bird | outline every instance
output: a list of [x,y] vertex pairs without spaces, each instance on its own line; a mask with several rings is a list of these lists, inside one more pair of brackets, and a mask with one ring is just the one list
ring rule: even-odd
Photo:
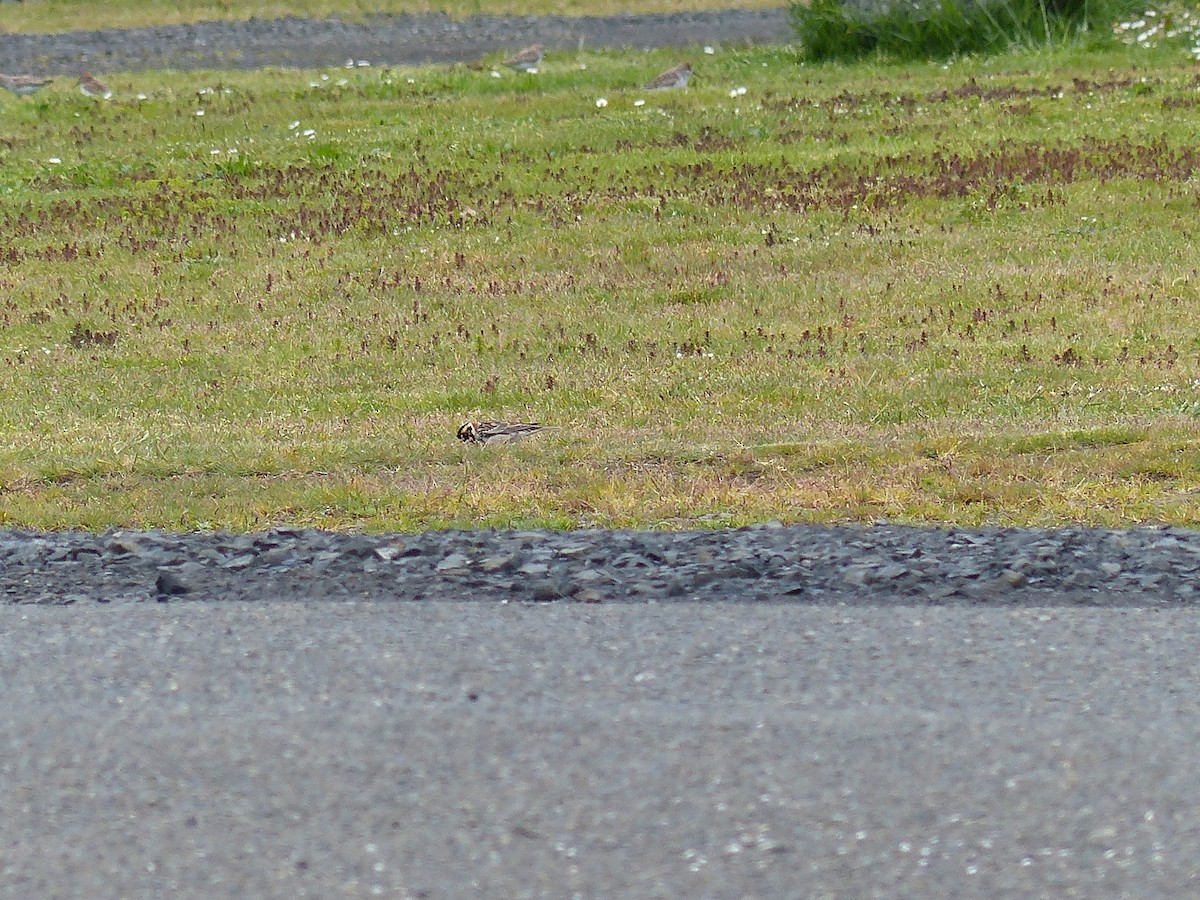
[[503,65],[518,71],[531,72],[536,72],[542,61],[545,51],[544,45],[537,43],[521,51],[504,61]]
[[81,92],[87,97],[106,100],[112,97],[113,92],[108,86],[96,78],[88,72],[83,72],[80,77],[79,84]]
[[4,88],[17,95],[30,95],[51,83],[53,79],[27,75],[10,75],[0,74],[0,87]]
[[646,85],[646,90],[662,90],[686,87],[693,71],[690,63],[683,63],[660,74]]
[[483,445],[491,443],[505,443],[519,440],[550,427],[537,423],[512,423],[489,421],[469,422],[462,423],[457,432],[457,436],[460,441]]

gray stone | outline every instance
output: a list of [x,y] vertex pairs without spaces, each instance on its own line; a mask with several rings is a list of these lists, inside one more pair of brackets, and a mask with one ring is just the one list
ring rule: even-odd
[[463,554],[455,552],[448,555],[437,563],[436,568],[437,572],[452,572],[464,570],[469,565],[469,558]]
[[540,579],[530,584],[527,589],[528,599],[537,602],[548,602],[562,599],[569,594],[560,583],[551,579]]
[[479,570],[488,573],[494,573],[513,569],[521,563],[523,557],[518,553],[506,553],[489,556],[485,558],[478,566]]
[[182,595],[190,592],[194,589],[185,579],[181,573],[169,570],[159,570],[156,578],[155,589],[160,598]]

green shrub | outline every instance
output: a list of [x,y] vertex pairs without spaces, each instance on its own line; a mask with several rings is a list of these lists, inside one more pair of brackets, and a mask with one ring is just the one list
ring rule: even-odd
[[1060,44],[1080,36],[1111,40],[1113,20],[1137,5],[1129,0],[923,0],[812,0],[808,3],[792,2],[790,9],[805,57],[812,60],[849,60],[880,54],[901,59],[944,58],[970,53],[995,53],[1012,48]]

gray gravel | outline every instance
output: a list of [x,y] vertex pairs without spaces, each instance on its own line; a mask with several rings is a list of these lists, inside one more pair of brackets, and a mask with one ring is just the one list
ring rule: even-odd
[[358,535],[285,528],[257,534],[137,532],[75,533],[0,532],[0,593],[14,604],[46,604],[250,600],[320,600],[618,602],[734,601],[740,603],[1103,606],[1193,603],[1200,583],[1200,533],[1177,529],[938,529],[879,525],[872,527],[785,527],[771,524],[736,530],[680,532],[599,531],[549,532],[452,531],[397,535]]
[[215,22],[125,30],[112,29],[51,35],[0,34],[0,56],[5,72],[52,75],[77,73],[82,67],[102,72],[160,69],[189,70],[207,68],[314,67],[344,65],[348,59],[367,61],[375,65],[468,62],[498,51],[514,51],[536,41],[558,50],[616,47],[642,48],[710,44],[727,46],[754,43],[786,43],[794,38],[785,8],[770,10],[740,10],[603,17],[477,17],[455,22],[443,15],[375,16],[362,23],[292,18],[238,22]]

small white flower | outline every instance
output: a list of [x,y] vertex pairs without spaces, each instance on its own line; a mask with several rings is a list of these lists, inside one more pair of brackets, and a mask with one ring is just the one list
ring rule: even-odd
[[580,63],[578,68],[582,71],[587,70],[588,67],[586,63]]
[[714,55],[715,51],[714,47],[706,45],[703,49],[703,52],[707,55]]
[[214,149],[210,150],[210,155],[217,156],[215,155],[220,155],[222,151],[219,149]]
[[636,107],[640,107],[645,105],[645,99],[636,99],[633,104]]
[[603,108],[607,106],[608,102],[606,98],[602,97],[596,100],[595,104],[597,108]]
[[356,63],[356,67],[370,67],[370,62],[366,60],[357,60]]
[[492,78],[498,78],[502,77],[500,72],[496,70],[492,70],[490,74]]
[[415,84],[417,79],[410,77],[406,79],[406,80],[408,84]]
[[747,92],[747,88],[743,86],[740,86],[735,89],[736,91],[736,95],[739,96],[745,95]]
[[300,120],[295,120],[288,126],[288,130],[294,130],[298,128],[300,124]]
[[148,99],[147,95],[144,93],[138,93],[135,98],[140,101],[144,101]]
[[354,68],[355,62],[353,58],[348,58],[345,64],[345,68]]
[[340,79],[336,82],[336,86],[342,87],[348,85],[348,80],[343,78],[344,79]]
[[47,160],[49,164],[56,165],[61,164],[62,161],[61,158],[55,157],[51,157]]
[[330,77],[327,73],[322,73],[320,76],[320,80],[324,81],[328,81]]
[[195,112],[195,116],[198,117],[203,117],[205,114],[205,110],[201,109],[200,109]]
[[303,136],[308,137],[313,137],[316,133],[315,129],[307,129],[303,132]]

